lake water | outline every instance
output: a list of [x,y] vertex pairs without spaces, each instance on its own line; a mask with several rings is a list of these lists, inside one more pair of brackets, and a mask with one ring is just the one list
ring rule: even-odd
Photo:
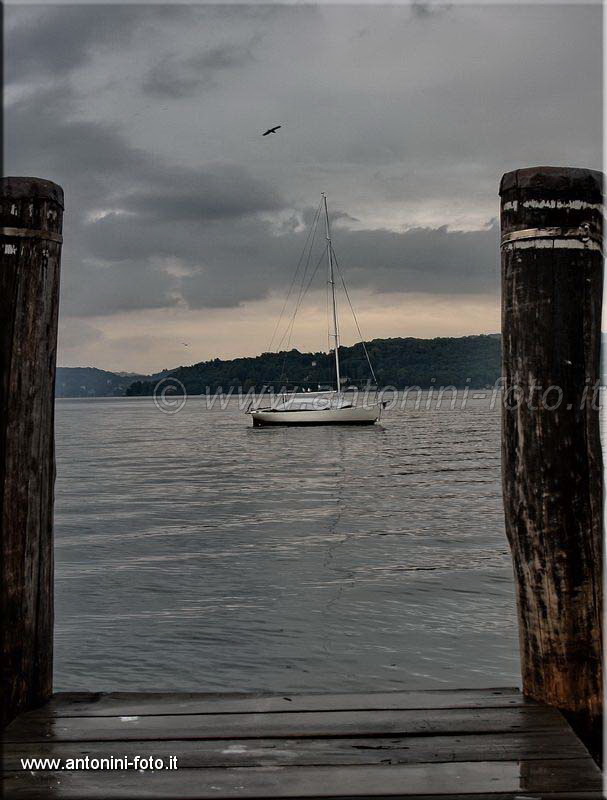
[[203,398],[190,398],[180,414],[160,414],[150,397],[57,401],[56,568],[55,690],[134,690],[139,689],[316,691],[516,685],[520,681],[511,562],[505,537],[500,494],[499,408],[491,409],[487,401],[469,401],[466,409],[390,410],[379,427],[254,429],[235,403],[225,410],[207,410]]

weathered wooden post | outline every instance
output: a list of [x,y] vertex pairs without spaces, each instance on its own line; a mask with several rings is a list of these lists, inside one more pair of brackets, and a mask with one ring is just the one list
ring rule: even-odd
[[503,490],[507,533],[514,561],[519,617],[523,688],[526,695],[560,708],[596,758],[600,758],[603,679],[601,642],[603,487],[598,405],[603,267],[602,244],[603,174],[577,168],[536,167],[506,173],[501,180],[502,321],[504,397],[502,440]]
[[0,180],[0,487],[2,635],[2,661],[3,683],[2,718],[5,723],[21,711],[34,706],[48,698],[52,690],[53,574],[54,398],[63,198],[62,188],[51,182],[34,178],[11,177]]

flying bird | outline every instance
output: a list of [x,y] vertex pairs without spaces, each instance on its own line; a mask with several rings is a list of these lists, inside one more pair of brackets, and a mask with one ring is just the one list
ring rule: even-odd
[[266,136],[274,133],[283,126],[279,125],[278,125],[265,131],[262,135],[262,136]]
[[183,346],[189,347],[189,343],[183,342],[182,343]]

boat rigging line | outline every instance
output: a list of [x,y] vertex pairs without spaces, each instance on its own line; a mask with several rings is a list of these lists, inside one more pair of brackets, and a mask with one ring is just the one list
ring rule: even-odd
[[[315,278],[321,264],[326,257],[328,263],[327,302],[327,323],[332,315],[333,327],[332,335],[328,325],[328,350],[334,349],[337,387],[338,394],[341,388],[338,351],[340,344],[335,295],[334,267],[339,276],[356,328],[371,375],[376,386],[377,380],[355,311],[331,240],[328,215],[326,204],[326,197],[323,192],[300,256],[268,348],[268,352],[272,352],[272,346],[282,323],[289,300],[293,296],[297,282],[299,285],[295,305],[290,319],[274,351],[279,354],[284,343],[285,347],[279,382],[281,385],[285,376],[285,368],[297,313]],[[311,260],[321,215],[324,209],[326,232],[326,245],[310,274]],[[298,277],[303,264],[303,270],[298,283]],[[331,349],[331,336],[334,340],[334,347]]]
[[284,371],[287,358],[296,316],[302,301],[310,287],[316,275],[321,264],[327,255],[323,252],[315,266],[304,292],[300,292],[299,298],[291,319],[290,324],[277,347],[277,351],[280,351],[280,346],[288,332],[288,338],[286,344],[285,355],[283,361],[281,374],[279,382],[281,382],[284,375]]
[[333,254],[333,261],[341,280],[345,295],[347,299],[357,330],[366,358],[373,380],[377,386],[377,380],[360,327],[357,317],[350,299],[349,293],[334,250],[331,245],[331,249]]
[[[268,347],[267,352],[271,352],[273,343],[283,318],[286,308],[295,285],[298,273],[307,250],[308,254],[302,280],[302,285],[308,267],[314,243],[319,218],[321,213],[322,205],[322,198],[314,215],[312,224],[309,230],[299,259],[286,297],[276,324]],[[312,240],[308,250],[308,244],[312,236]]]

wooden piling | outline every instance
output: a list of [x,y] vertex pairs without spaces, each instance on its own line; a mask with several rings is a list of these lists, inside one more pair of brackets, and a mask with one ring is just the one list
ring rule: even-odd
[[528,696],[559,708],[598,760],[601,752],[602,679],[602,567],[603,485],[598,405],[603,267],[602,244],[603,174],[578,168],[539,167],[518,170],[503,175],[500,187],[501,204],[502,318],[504,401],[502,436],[503,492],[507,533],[513,556],[518,606],[523,690]]
[[1,574],[3,695],[2,700],[2,720],[4,724],[18,713],[39,704],[50,697],[52,688],[53,600],[53,492],[55,473],[53,420],[63,201],[63,190],[54,183],[36,178],[8,177],[0,181],[0,512],[2,559]]

